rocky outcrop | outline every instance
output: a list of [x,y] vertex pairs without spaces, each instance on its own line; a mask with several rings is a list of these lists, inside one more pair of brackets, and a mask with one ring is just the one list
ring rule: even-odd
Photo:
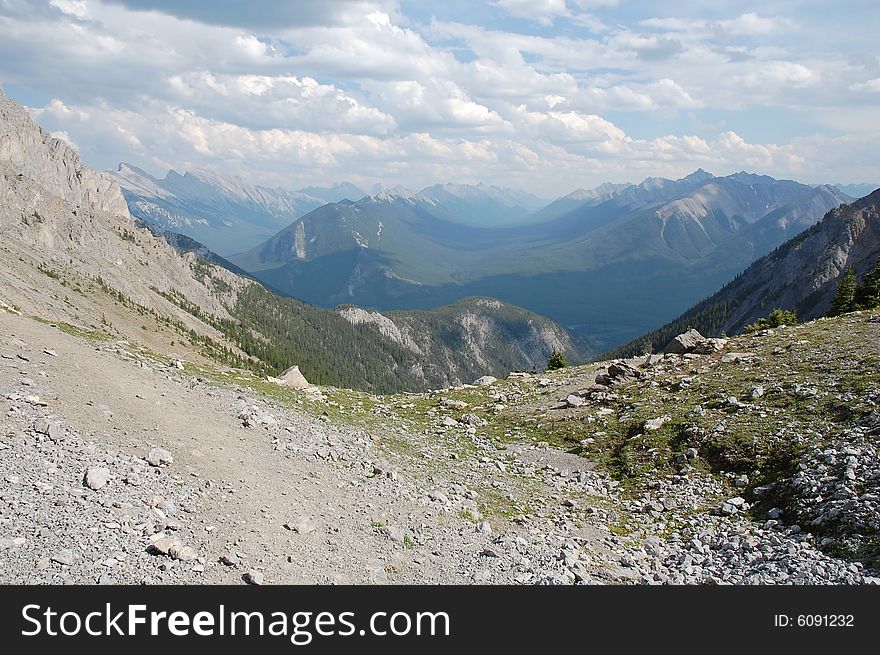
[[687,331],[674,337],[664,349],[664,354],[686,354],[690,353],[701,354],[708,354],[722,350],[726,343],[726,339],[712,338],[705,338],[696,330],[692,328]]
[[695,329],[691,329],[686,332],[678,335],[668,344],[664,350],[664,354],[682,354],[693,351],[697,344],[703,340],[703,336]]
[[[167,299],[177,297],[204,314],[227,318],[225,305],[245,281],[223,270],[212,274],[217,286],[198,271],[198,259],[193,253],[180,255],[163,240],[136,226],[129,214],[120,189],[108,175],[89,169],[71,146],[40,129],[21,106],[0,93],[0,250],[0,295],[7,304],[19,307],[27,313],[92,328],[113,326],[119,335],[133,336],[143,329],[129,308],[140,305],[141,311],[172,319],[187,330],[219,340],[217,331]],[[116,301],[112,311],[105,305],[109,295]],[[129,309],[119,312],[113,321],[110,315],[127,304]]]
[[91,170],[84,165],[76,151],[61,139],[55,138],[35,126],[26,111],[19,105],[5,96],[0,88],[0,164],[6,172],[29,177],[40,181],[40,185],[53,197],[63,198],[72,205],[93,211],[99,211],[121,216],[129,216],[126,203],[118,186],[109,175]]

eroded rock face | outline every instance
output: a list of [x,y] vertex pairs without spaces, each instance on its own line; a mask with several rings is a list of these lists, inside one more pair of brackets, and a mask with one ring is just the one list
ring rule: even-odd
[[119,187],[108,174],[89,169],[72,147],[36,126],[25,109],[0,93],[0,245],[7,254],[0,262],[0,273],[5,277],[4,300],[25,312],[78,324],[99,323],[102,315],[91,310],[88,302],[72,295],[68,304],[56,300],[52,293],[34,293],[50,284],[47,278],[81,286],[83,280],[101,280],[104,285],[130,301],[164,315],[174,315],[175,320],[200,333],[215,336],[216,331],[159,297],[155,291],[180,295],[209,315],[228,317],[225,307],[247,282],[223,269],[210,274],[226,284],[209,287],[195,275],[196,257],[192,254],[180,255],[163,240],[134,225]]
[[40,128],[36,128],[25,110],[15,102],[7,98],[0,88],[0,161],[23,175],[40,180],[42,186],[52,195],[63,198],[75,206],[120,216],[129,216],[127,206],[119,187],[108,174],[91,170],[85,166],[76,152],[63,140],[52,137]]

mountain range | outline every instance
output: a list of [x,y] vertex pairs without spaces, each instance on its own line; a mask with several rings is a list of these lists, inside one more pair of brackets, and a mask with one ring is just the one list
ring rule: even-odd
[[164,178],[158,178],[131,164],[122,163],[112,175],[119,184],[133,216],[164,230],[180,233],[195,239],[217,253],[228,254],[256,244],[269,237],[286,224],[326,203],[363,197],[365,193],[350,183],[344,182],[328,187],[309,187],[300,191],[249,184],[237,177],[198,169],[181,174],[173,170],[168,171]]
[[[387,191],[357,200],[326,204],[297,219],[262,244],[227,258],[276,290],[326,308],[349,302],[379,309],[427,309],[472,296],[490,296],[548,316],[601,347],[613,348],[673,317],[787,239],[818,221],[829,210],[852,199],[831,185],[813,186],[743,172],[719,178],[699,169],[682,179],[649,178],[637,185],[604,185],[592,190],[580,190],[529,215],[519,214],[516,223],[499,224],[495,218],[477,222],[440,193]],[[499,203],[497,196],[472,192],[467,195],[473,209],[475,201]]]
[[[484,185],[443,185],[413,193],[399,189],[321,204],[248,252],[223,258],[198,240],[129,213],[132,202],[109,175],[88,170],[69,146],[38,129],[20,106],[0,95],[0,155],[4,179],[2,244],[5,305],[85,329],[107,331],[121,338],[143,335],[130,318],[133,307],[159,331],[168,330],[182,336],[177,347],[271,374],[296,363],[314,381],[380,391],[421,389],[459,383],[480,375],[541,367],[551,351],[562,350],[575,362],[644,334],[680,305],[707,295],[759,259],[743,274],[688,314],[709,333],[736,331],[775,304],[790,306],[807,318],[823,313],[840,270],[851,265],[860,275],[876,255],[876,193],[854,203],[833,186],[814,187],[744,172],[719,178],[701,170],[680,179],[649,178],[637,185],[610,185],[579,191],[533,212],[540,199]],[[273,207],[282,215],[283,201],[316,196],[276,193],[202,172],[166,176],[162,187],[175,190],[175,199],[201,197],[203,206],[221,207],[216,188],[223,186],[226,200],[263,207],[265,221]],[[520,206],[519,224],[499,226],[480,207]],[[151,189],[134,167],[121,166],[118,175],[140,179],[141,191],[161,195],[160,184]],[[328,194],[348,193],[353,188],[342,184]],[[694,314],[708,307],[712,323]]]
[[743,328],[777,308],[794,312],[800,322],[826,316],[844,270],[852,269],[858,278],[862,277],[880,257],[880,188],[874,192],[850,204],[843,205],[828,212],[820,222],[797,235],[754,263],[715,293],[695,305],[674,320],[616,350],[611,356],[628,356],[651,350],[658,351],[676,335],[692,327],[707,336],[740,333]]
[[[135,343],[151,352],[273,375],[297,364],[310,382],[383,392],[435,388],[468,382],[479,376],[542,367],[551,351],[564,350],[577,360],[589,355],[583,344],[553,321],[492,299],[472,298],[427,312],[395,312],[385,315],[349,306],[332,312],[276,295],[190,237],[177,235],[152,224],[149,230],[129,213],[127,202],[113,176],[88,169],[70,146],[37,127],[23,108],[0,92],[0,283],[0,309],[32,317],[89,338]],[[208,176],[169,176],[172,188],[196,198],[203,192],[204,207],[220,207],[221,202],[206,191]],[[227,185],[228,195],[267,209],[287,197]]]
[[[310,186],[297,190],[249,184],[239,177],[198,169],[181,174],[170,169],[163,178],[158,178],[131,164],[123,163],[112,174],[120,186],[132,215],[156,227],[193,238],[220,255],[227,256],[245,251],[271,237],[281,228],[323,205],[360,200],[369,194],[350,182],[340,182],[327,187]],[[487,185],[437,184],[415,192],[399,187],[378,190],[376,195],[410,198],[439,218],[455,223],[485,227],[529,222],[535,212],[549,202],[523,191]]]

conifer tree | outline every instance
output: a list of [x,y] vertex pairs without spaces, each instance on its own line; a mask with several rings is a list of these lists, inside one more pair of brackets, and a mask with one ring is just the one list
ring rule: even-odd
[[880,259],[879,257],[870,270],[865,275],[861,283],[856,287],[854,297],[855,308],[860,309],[872,309],[880,305]]
[[555,370],[567,367],[568,363],[564,353],[559,351],[554,351],[548,356],[547,370]]
[[854,272],[850,267],[845,272],[837,288],[837,292],[832,300],[828,316],[836,316],[856,310],[856,280]]

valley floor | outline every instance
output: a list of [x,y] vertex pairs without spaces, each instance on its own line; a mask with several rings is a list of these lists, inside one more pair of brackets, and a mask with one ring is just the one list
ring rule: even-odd
[[571,421],[593,433],[616,409],[556,401],[593,384],[597,366],[557,372],[544,379],[523,375],[485,386],[468,386],[441,393],[379,397],[328,388],[292,391],[243,374],[170,362],[130,343],[89,340],[27,317],[0,313],[0,583],[100,583],[193,584],[487,583],[560,584],[587,583],[859,583],[876,581],[858,558],[840,559],[819,552],[814,536],[774,521],[752,520],[731,479],[700,468],[664,475],[639,490],[620,483],[598,459],[582,457],[560,441],[531,439],[529,429],[544,430],[547,423]]

